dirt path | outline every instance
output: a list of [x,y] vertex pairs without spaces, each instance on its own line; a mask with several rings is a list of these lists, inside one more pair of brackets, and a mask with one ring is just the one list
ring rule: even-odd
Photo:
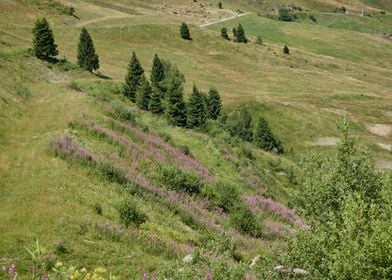
[[134,17],[133,15],[121,14],[117,14],[119,15],[106,16],[90,20],[78,23],[76,26],[78,27],[82,27],[86,26],[90,24],[99,22],[112,19],[116,19],[129,18]]
[[231,20],[235,19],[239,17],[245,16],[250,14],[252,13],[237,13],[235,14],[230,17],[211,22],[200,24],[199,27],[203,28],[209,26],[220,23]]

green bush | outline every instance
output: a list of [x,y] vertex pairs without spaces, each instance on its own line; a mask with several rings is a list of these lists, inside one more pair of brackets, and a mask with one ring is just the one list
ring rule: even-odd
[[145,222],[146,222],[148,218],[146,214],[145,214],[140,210],[139,210],[135,204],[131,199],[128,198],[123,200],[117,205],[117,208],[119,216],[121,223],[127,227],[134,226],[138,227],[139,226]]
[[230,221],[233,227],[237,229],[239,231],[244,234],[247,234],[256,237],[260,237],[261,233],[261,227],[258,223],[255,216],[254,215],[247,206],[243,203],[238,203],[234,207],[230,213]]
[[134,114],[130,108],[122,103],[117,101],[112,101],[111,104],[113,111],[113,113],[114,117],[120,120],[125,121],[131,123],[136,123]]
[[82,91],[81,87],[79,85],[76,81],[72,80],[69,82],[69,83],[68,87],[73,90],[78,91]]
[[120,184],[125,185],[128,181],[126,177],[125,171],[119,168],[114,166],[112,163],[108,162],[100,162],[97,167],[99,172],[104,178],[112,182],[114,182]]
[[203,183],[198,175],[194,172],[189,171],[185,171],[175,166],[166,166],[160,165],[156,171],[156,180],[161,184],[170,189],[178,191],[182,191],[188,193],[199,193],[203,185]]
[[217,206],[222,208],[226,211],[232,210],[235,205],[240,201],[240,196],[238,190],[234,185],[228,184],[221,182],[218,182],[206,185],[203,190],[203,194],[207,197]]
[[93,206],[94,212],[99,215],[103,215],[103,209],[100,203],[98,202],[96,202]]
[[30,90],[27,86],[22,83],[17,83],[16,88],[16,94],[22,98],[23,99],[27,99],[32,96],[32,94]]

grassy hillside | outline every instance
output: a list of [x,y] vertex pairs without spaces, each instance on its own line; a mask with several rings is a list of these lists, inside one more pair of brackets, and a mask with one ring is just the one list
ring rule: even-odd
[[[37,238],[51,257],[68,265],[93,269],[101,265],[122,279],[139,279],[144,272],[160,273],[165,269],[182,267],[183,257],[199,249],[211,256],[220,250],[224,251],[223,267],[248,267],[255,255],[272,256],[284,248],[287,236],[292,235],[301,220],[286,207],[299,187],[296,183],[301,176],[297,169],[298,159],[308,151],[332,152],[339,136],[335,121],[343,115],[347,116],[361,146],[367,146],[382,170],[392,169],[391,141],[392,115],[390,89],[392,85],[392,41],[383,35],[392,33],[391,6],[388,1],[370,1],[369,8],[373,15],[360,18],[361,1],[293,1],[317,18],[317,24],[301,14],[296,22],[275,21],[273,8],[294,3],[285,1],[222,1],[225,9],[216,8],[219,1],[201,2],[170,0],[164,8],[160,1],[103,0],[31,1],[5,1],[0,2],[0,218],[0,265],[15,263],[21,279],[27,279],[31,273],[31,260],[25,248],[32,248]],[[219,90],[227,113],[239,108],[247,108],[255,119],[262,115],[268,119],[274,132],[282,140],[287,152],[285,156],[264,152],[249,143],[233,139],[214,122],[210,122],[208,131],[198,131],[170,126],[165,119],[140,110],[118,93],[132,52],[136,52],[148,76],[155,53],[177,65],[186,77],[185,92],[187,98],[194,83],[206,91],[213,86]],[[263,208],[252,208],[262,235],[255,237],[235,230],[229,213],[220,210],[204,193],[192,194],[170,189],[158,175],[161,165],[178,167],[180,173],[195,170],[197,179],[203,190],[217,182],[234,185],[242,199],[246,197],[262,198]],[[28,49],[32,46],[31,30],[36,19],[44,16],[50,21],[60,53],[58,57],[69,62],[53,64],[37,60]],[[101,62],[100,75],[91,74],[75,67],[79,31],[85,26],[92,36]],[[118,215],[118,208],[125,197],[149,218],[139,227],[125,228]],[[220,29],[225,26],[229,30],[242,23],[250,42],[246,44],[239,44],[220,38]],[[71,152],[50,149],[50,143],[70,140],[79,153],[90,155],[89,159],[77,157]],[[193,41],[183,41],[179,36],[179,24],[184,21],[189,22]],[[205,27],[200,24],[230,17],[238,9],[249,14]],[[347,15],[330,12],[343,5],[354,12]],[[123,109],[136,120],[130,122],[115,113]],[[66,15],[64,8],[75,6],[75,16]],[[283,45],[290,47],[290,55],[283,55]],[[263,38],[263,46],[255,43],[257,35]],[[236,250],[228,249],[221,244],[235,244]],[[64,244],[67,252],[62,252],[60,244]],[[112,169],[102,164],[110,162]],[[118,170],[120,177],[112,176]]]

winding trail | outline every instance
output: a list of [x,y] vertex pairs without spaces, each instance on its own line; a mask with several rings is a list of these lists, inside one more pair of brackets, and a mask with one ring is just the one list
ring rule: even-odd
[[90,20],[78,23],[76,26],[79,27],[83,27],[93,23],[97,23],[98,22],[113,19],[117,19],[128,18],[135,17],[132,15],[124,14],[120,14],[118,15],[106,16],[98,18],[97,18]]
[[199,27],[203,28],[209,26],[220,23],[235,19],[239,17],[245,16],[250,14],[252,13],[236,13],[230,17],[221,19],[220,20],[206,23],[200,24]]

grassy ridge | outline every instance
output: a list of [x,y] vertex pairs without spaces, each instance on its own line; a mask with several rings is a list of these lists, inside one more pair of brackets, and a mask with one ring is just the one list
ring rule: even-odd
[[[68,2],[75,6],[79,19],[20,1],[5,1],[0,3],[0,161],[0,203],[1,236],[0,258],[10,258],[19,264],[24,274],[29,268],[25,246],[30,246],[36,237],[53,252],[55,242],[64,241],[70,252],[57,258],[65,262],[76,265],[109,267],[119,276],[140,275],[145,271],[153,271],[175,260],[180,260],[212,232],[190,227],[183,218],[160,200],[150,195],[136,193],[133,197],[137,206],[149,216],[148,221],[133,233],[135,238],[113,237],[112,233],[119,225],[115,204],[129,193],[120,186],[99,177],[93,169],[56,158],[48,149],[48,141],[70,133],[84,146],[104,158],[111,154],[124,154],[123,149],[80,127],[73,127],[68,124],[86,118],[107,125],[107,105],[103,99],[117,99],[128,106],[134,106],[109,91],[113,83],[122,82],[131,53],[135,49],[148,74],[154,52],[175,63],[187,78],[186,96],[194,81],[203,91],[214,85],[218,88],[223,98],[226,111],[245,107],[255,116],[266,116],[277,135],[282,139],[286,148],[295,152],[284,159],[258,150],[246,143],[231,143],[225,134],[212,136],[205,133],[170,127],[163,118],[156,118],[148,113],[136,112],[137,121],[155,133],[169,135],[175,145],[188,147],[194,157],[217,178],[236,185],[242,194],[250,196],[260,192],[286,205],[296,187],[288,176],[295,166],[292,159],[311,148],[329,152],[329,146],[314,147],[312,143],[321,137],[338,137],[335,121],[342,114],[348,114],[362,145],[369,145],[376,158],[391,162],[392,155],[375,144],[391,142],[391,135],[375,135],[368,130],[368,125],[377,124],[392,125],[389,90],[391,86],[392,53],[389,42],[380,35],[366,32],[389,30],[391,26],[390,15],[363,18],[352,16],[316,14],[319,25],[304,21],[297,23],[283,23],[253,14],[207,28],[198,28],[199,18],[176,17],[151,8],[157,1],[123,1],[114,3],[109,1]],[[34,19],[45,15],[52,24],[61,55],[73,63],[81,26],[89,28],[101,60],[101,71],[111,79],[104,80],[79,70],[63,71],[58,66],[39,62],[25,50],[31,46],[31,29]],[[256,217],[265,228],[263,241],[237,236],[240,252],[247,263],[256,255],[270,252],[271,248],[280,247],[284,238],[274,232],[273,223],[290,227],[290,223],[278,215],[265,211]],[[234,27],[240,21],[252,42],[246,45],[225,41],[218,35],[221,26]],[[192,42],[185,42],[178,37],[179,23],[184,20],[191,22]],[[258,10],[257,6],[231,0],[227,9]],[[131,169],[132,158],[126,154],[113,162]],[[161,243],[152,248],[147,246],[150,237],[159,237]],[[93,206],[98,201],[104,209],[104,216],[96,214]],[[259,46],[254,43],[256,35],[262,35],[265,46]],[[291,56],[282,55],[283,44],[289,44]],[[73,80],[80,90],[70,87]],[[343,3],[339,2],[324,6],[329,7]],[[297,3],[312,5],[306,0]],[[179,1],[169,1],[172,6]],[[360,1],[350,1],[358,6]],[[225,222],[225,230],[231,226]]]

